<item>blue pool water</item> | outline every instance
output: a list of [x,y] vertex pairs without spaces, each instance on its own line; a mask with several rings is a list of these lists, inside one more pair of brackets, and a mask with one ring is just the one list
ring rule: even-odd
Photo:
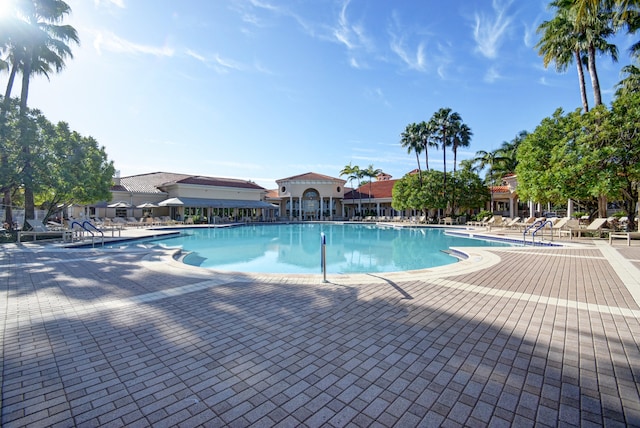
[[321,273],[321,232],[326,236],[327,273],[364,273],[387,272],[422,269],[455,263],[457,259],[442,251],[454,246],[506,246],[510,244],[446,235],[441,228],[397,228],[363,224],[338,224],[309,223],[285,225],[250,225],[239,227],[187,229],[180,236],[147,242],[144,246],[155,245],[181,249],[188,253],[182,261],[187,264],[219,270],[230,271],[272,273]]

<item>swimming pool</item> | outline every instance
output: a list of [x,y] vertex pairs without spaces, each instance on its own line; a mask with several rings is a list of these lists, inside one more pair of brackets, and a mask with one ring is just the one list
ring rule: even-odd
[[327,273],[360,273],[391,272],[430,268],[455,263],[458,259],[444,252],[453,246],[507,246],[511,244],[446,235],[441,228],[401,227],[389,227],[365,224],[303,223],[299,224],[265,225],[249,225],[238,227],[187,229],[179,236],[156,240],[141,245],[182,249],[186,256],[181,260],[186,264],[219,270],[260,273],[321,273],[321,232],[326,236],[326,257]]

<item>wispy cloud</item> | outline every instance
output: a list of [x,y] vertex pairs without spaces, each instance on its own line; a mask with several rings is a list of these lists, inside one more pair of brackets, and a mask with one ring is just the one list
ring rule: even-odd
[[108,32],[97,32],[93,44],[93,46],[100,55],[104,50],[116,53],[121,53],[137,55],[149,55],[159,57],[172,57],[174,54],[174,49],[167,46],[157,46],[145,45],[132,42],[119,37],[112,33]]
[[485,82],[489,83],[493,83],[497,80],[503,78],[495,67],[490,67],[485,74],[484,79]]
[[483,13],[476,13],[474,20],[475,22],[473,34],[475,41],[477,44],[476,50],[486,57],[491,59],[496,58],[500,45],[512,21],[511,17],[507,15],[507,10],[511,4],[511,1],[507,1],[493,0],[492,6],[494,13],[492,16],[488,16]]
[[409,47],[408,36],[396,13],[393,13],[392,20],[392,24],[389,30],[390,39],[390,48],[403,62],[408,68],[419,71],[427,71],[427,62],[424,42],[419,42],[417,46]]
[[103,6],[115,6],[119,8],[125,8],[124,0],[94,0],[94,5],[98,7]]
[[311,35],[315,34],[315,31],[309,23],[298,14],[287,8],[278,4],[274,4],[267,1],[257,0],[246,0],[248,1],[236,2],[233,7],[240,13],[244,22],[257,26],[265,26],[264,21],[259,15],[259,11],[266,11],[277,16],[282,16],[291,18],[307,33]]
[[388,107],[392,106],[391,105],[386,98],[384,93],[381,88],[377,87],[375,88],[366,88],[364,94],[366,98],[382,104]]
[[524,27],[525,27],[523,40],[526,47],[532,48],[537,41],[537,36],[536,32],[539,25],[538,18],[530,24],[524,23]]
[[361,48],[368,49],[371,47],[371,42],[362,23],[351,23],[347,15],[347,9],[351,0],[345,0],[342,5],[336,26],[332,29],[332,33],[335,38],[335,40],[344,45],[350,50]]
[[263,74],[273,75],[274,73],[266,67],[260,62],[255,60],[253,66],[228,58],[224,57],[218,53],[211,56],[204,55],[191,49],[186,49],[184,53],[188,56],[194,59],[208,67],[213,69],[220,74],[226,74],[233,71],[256,72]]

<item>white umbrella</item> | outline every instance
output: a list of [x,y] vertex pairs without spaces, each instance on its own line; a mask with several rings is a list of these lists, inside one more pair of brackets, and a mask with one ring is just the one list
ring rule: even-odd
[[107,205],[108,208],[131,208],[132,206],[132,205],[126,202],[122,201],[120,201]]
[[158,206],[159,205],[149,202],[145,202],[141,204],[136,206],[136,208],[148,209],[151,208],[157,208]]
[[158,203],[159,206],[182,206],[185,204],[178,198],[169,198],[171,199],[167,199]]

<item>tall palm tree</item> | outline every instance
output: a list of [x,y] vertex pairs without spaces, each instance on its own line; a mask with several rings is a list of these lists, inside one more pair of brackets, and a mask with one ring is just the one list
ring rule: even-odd
[[371,201],[371,187],[373,179],[378,177],[383,171],[380,169],[374,169],[373,165],[371,163],[367,168],[361,171],[361,172],[364,178],[365,177],[369,179],[369,183],[368,202],[370,205]]
[[415,152],[417,164],[418,165],[419,181],[420,185],[422,185],[422,178],[420,160],[419,156],[423,149],[423,146],[420,140],[419,133],[419,126],[415,123],[411,123],[406,126],[405,130],[401,134],[401,138],[400,143],[403,148],[407,148],[407,153]]
[[[358,181],[358,187],[360,187],[359,182],[362,177],[362,172],[358,165],[352,166],[351,162],[343,168],[340,172],[340,176],[347,176],[347,180],[348,180],[352,189],[352,196],[355,189],[353,189],[352,184],[352,180],[357,179]],[[361,194],[359,200],[359,205],[358,210],[361,211]]]
[[452,112],[452,108],[440,108],[432,117],[429,122],[429,126],[433,133],[433,138],[443,150],[443,157],[444,179],[443,186],[445,195],[446,193],[446,148],[453,145],[453,140],[456,130],[460,128],[462,119],[460,115],[456,112]]
[[459,128],[458,128],[453,136],[452,145],[452,150],[454,158],[453,171],[455,175],[456,170],[457,160],[457,152],[458,148],[464,148],[469,147],[471,140],[473,134],[469,126],[465,124],[460,124]]
[[551,62],[555,63],[556,72],[564,72],[571,63],[575,61],[577,70],[582,104],[584,112],[588,112],[589,108],[588,104],[581,47],[581,40],[574,27],[573,23],[574,19],[570,16],[572,11],[560,8],[552,20],[543,22],[536,31],[543,34],[540,40],[536,45],[539,54],[543,59],[543,64],[546,69]]
[[53,70],[59,72],[63,69],[66,57],[73,57],[69,46],[70,42],[79,43],[79,39],[76,31],[72,26],[60,24],[66,15],[72,12],[70,8],[63,0],[23,0],[17,3],[19,8],[20,18],[26,25],[21,27],[25,31],[15,37],[15,43],[12,47],[13,59],[22,73],[22,84],[20,100],[19,126],[20,140],[25,158],[24,170],[25,208],[25,219],[33,219],[35,215],[33,188],[33,174],[30,157],[31,149],[30,138],[28,134],[27,103],[31,76],[38,74],[43,74],[48,78],[49,72]]
[[640,89],[640,67],[633,64],[631,64],[622,68],[621,72],[627,74],[617,85],[616,96],[618,96],[629,93],[637,93]]
[[429,159],[428,152],[429,148],[438,148],[438,144],[433,138],[434,134],[434,130],[431,123],[423,121],[417,125],[418,129],[418,137],[421,143],[423,149],[425,153],[425,170],[428,171],[430,170],[429,163]]
[[518,162],[517,159],[517,151],[519,146],[529,133],[523,130],[516,135],[510,142],[505,141],[495,152],[495,157],[497,161],[493,166],[493,175],[500,178],[506,175],[515,173],[516,167]]
[[476,156],[473,161],[478,164],[478,169],[481,170],[488,167],[489,169],[485,176],[485,184],[490,188],[491,200],[491,210],[493,210],[493,187],[496,182],[496,178],[495,169],[498,164],[504,160],[498,150],[490,151],[481,150],[476,152]]
[[590,75],[594,97],[594,104],[597,106],[602,104],[601,92],[596,64],[596,56],[603,53],[608,55],[617,62],[617,47],[606,40],[615,34],[614,25],[615,14],[608,1],[601,1],[596,5],[590,0],[554,0],[549,6],[557,8],[557,15],[565,15],[571,27],[567,28],[572,36],[577,38],[577,46],[580,52],[585,54],[587,59],[587,68]]

